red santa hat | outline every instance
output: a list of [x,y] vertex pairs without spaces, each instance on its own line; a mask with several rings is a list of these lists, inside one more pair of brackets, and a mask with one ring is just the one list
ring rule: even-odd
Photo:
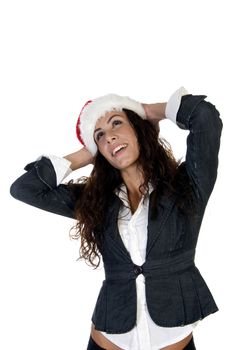
[[146,119],[145,111],[142,104],[126,96],[121,96],[114,94],[108,94],[92,100],[87,101],[82,108],[77,121],[76,128],[76,133],[77,137],[82,144],[90,151],[93,156],[97,153],[97,146],[94,140],[94,133],[95,127],[97,120],[107,112],[114,111],[122,111],[123,108],[131,110],[138,114],[142,119]]

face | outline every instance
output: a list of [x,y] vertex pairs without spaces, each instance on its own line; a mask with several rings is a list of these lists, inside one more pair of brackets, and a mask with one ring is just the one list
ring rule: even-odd
[[137,139],[135,132],[128,119],[126,114],[122,112],[111,111],[106,113],[105,115],[97,120],[95,127],[94,135],[94,139],[100,152],[112,166],[120,170],[124,170],[128,168],[136,165],[136,162],[139,156],[139,147]]

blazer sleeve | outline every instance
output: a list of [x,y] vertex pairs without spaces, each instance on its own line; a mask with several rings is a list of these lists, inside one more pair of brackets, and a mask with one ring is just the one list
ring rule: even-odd
[[[50,159],[43,156],[40,160],[27,164],[24,169],[26,172],[13,183],[10,188],[10,194],[16,199],[28,204],[49,212],[64,216],[74,219],[75,200],[74,196],[69,187],[65,184],[61,184],[57,185],[56,172]],[[81,191],[81,184],[80,189]]]
[[206,204],[213,189],[217,176],[218,160],[218,156],[220,145],[220,141],[222,129],[222,121],[219,112],[212,103],[205,101],[206,95],[196,95],[186,94],[181,99],[181,103],[178,109],[176,123],[181,128],[189,131],[187,139],[187,146],[185,164],[186,170],[193,186],[197,198]]

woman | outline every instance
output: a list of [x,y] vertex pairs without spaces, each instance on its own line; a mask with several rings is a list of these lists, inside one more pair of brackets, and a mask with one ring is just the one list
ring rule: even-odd
[[[188,94],[184,88],[180,88],[169,99],[167,103],[141,104],[129,98],[111,94],[87,102],[80,113],[76,128],[78,140],[85,146],[78,151],[61,158],[53,156],[43,156],[25,167],[26,172],[11,185],[11,193],[15,198],[42,209],[58,214],[77,219],[72,238],[81,239],[80,256],[93,266],[98,267],[102,256],[105,272],[105,276],[92,317],[91,332],[87,350],[103,349],[114,350],[169,350],[194,349],[193,330],[200,320],[219,310],[211,293],[194,262],[197,240],[205,209],[216,179],[222,122],[214,105],[205,101],[206,96]],[[176,161],[168,144],[158,137],[159,131],[159,121],[168,117],[181,128],[188,130],[186,159],[182,163]],[[71,172],[88,164],[95,164],[89,178],[81,177],[75,184],[72,180],[68,184],[60,183]]]

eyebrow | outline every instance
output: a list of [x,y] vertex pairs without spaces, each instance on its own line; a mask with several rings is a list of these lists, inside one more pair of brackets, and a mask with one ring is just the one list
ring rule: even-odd
[[[116,114],[112,115],[108,120],[107,123],[111,123],[109,122],[111,121],[113,117],[118,116],[122,117],[120,116],[122,115]],[[97,131],[101,130],[101,128],[97,128],[96,130],[95,128],[94,135]]]

